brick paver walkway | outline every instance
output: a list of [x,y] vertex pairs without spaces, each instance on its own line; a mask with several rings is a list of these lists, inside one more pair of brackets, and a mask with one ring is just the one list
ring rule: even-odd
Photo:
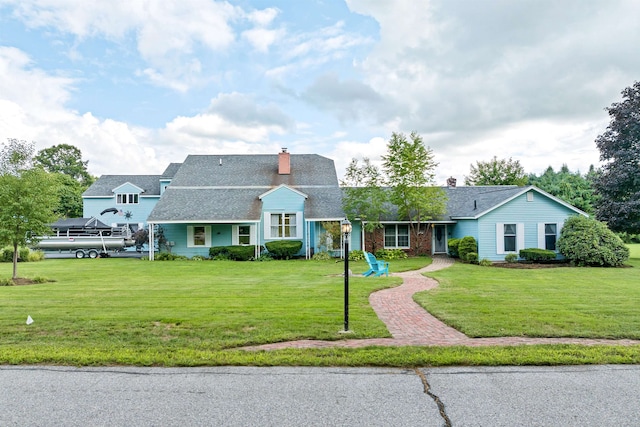
[[435,288],[439,284],[435,280],[421,275],[425,272],[438,270],[453,265],[453,260],[444,256],[435,256],[431,265],[419,270],[392,274],[403,278],[403,284],[397,287],[381,290],[370,295],[369,302],[378,316],[386,325],[393,338],[359,339],[347,339],[335,341],[303,340],[276,343],[241,348],[247,350],[270,350],[286,348],[317,348],[340,347],[353,348],[371,346],[490,346],[499,345],[504,346],[542,344],[576,344],[589,345],[606,344],[625,345],[640,344],[639,340],[619,340],[568,338],[537,338],[515,337],[483,338],[470,338],[445,324],[430,314],[413,300],[414,293]]

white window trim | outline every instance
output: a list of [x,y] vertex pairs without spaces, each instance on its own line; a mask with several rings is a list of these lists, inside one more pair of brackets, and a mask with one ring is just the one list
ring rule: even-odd
[[[411,248],[411,241],[410,243],[411,237],[410,228],[408,224],[385,224],[383,228],[383,247],[393,249],[407,249]],[[398,246],[398,225],[407,226],[407,246]],[[395,227],[395,246],[386,246],[386,227],[391,226]]]
[[239,230],[240,226],[249,226],[250,230],[250,243],[246,246],[255,245],[256,243],[256,230],[255,225],[233,225],[232,228],[232,245],[240,245],[239,240]]
[[[270,240],[299,240],[303,239],[304,232],[304,228],[303,211],[292,211],[268,212],[264,211],[264,225],[263,229],[264,233],[264,238]],[[296,218],[296,235],[294,236],[287,237],[271,236],[271,214],[284,215],[291,214],[295,214]]]
[[[187,226],[187,248],[206,248],[211,247],[211,226]],[[194,227],[204,227],[205,231],[205,245],[194,245]]]
[[[496,223],[496,253],[498,254],[519,253],[520,249],[525,249],[524,230],[524,223],[519,223],[508,222],[504,223]],[[516,224],[516,250],[507,252],[504,247],[504,224]]]
[[[139,204],[139,201],[140,197],[139,193],[116,193],[115,197],[116,199],[116,204],[119,205],[124,205]],[[129,196],[135,196],[135,202],[129,202]],[[117,200],[120,199],[120,201]]]

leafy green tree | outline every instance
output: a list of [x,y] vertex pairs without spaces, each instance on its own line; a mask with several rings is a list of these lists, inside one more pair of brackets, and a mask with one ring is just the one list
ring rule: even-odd
[[60,173],[66,175],[87,186],[93,182],[93,177],[89,174],[87,169],[88,161],[83,161],[81,150],[72,145],[66,144],[59,144],[39,151],[34,158],[35,165],[40,166],[46,171],[52,173]]
[[415,255],[421,254],[421,240],[419,236],[422,223],[445,212],[446,196],[445,191],[435,185],[435,169],[438,164],[434,159],[433,151],[425,145],[421,137],[416,132],[412,132],[408,138],[403,134],[394,132],[387,144],[387,155],[383,156],[383,169],[387,176],[387,184],[391,187],[390,194],[390,201],[398,207],[399,218],[409,220],[410,233],[413,237]]
[[82,193],[93,183],[94,179],[87,171],[88,161],[83,161],[81,152],[77,147],[66,144],[60,144],[39,151],[36,155],[33,160],[34,165],[42,167],[46,171],[55,175],[59,185],[59,200],[55,212],[62,217],[81,217],[83,214],[83,208]]
[[606,162],[603,166],[600,174],[595,182],[595,187],[599,197],[596,207],[596,215],[598,219],[606,222],[611,230],[635,234],[640,232],[640,82],[636,82],[633,86],[625,88],[622,92],[623,101],[614,103],[607,109],[611,120],[605,132],[597,137],[596,144],[600,152],[600,160]]
[[37,237],[46,234],[50,231],[49,225],[55,218],[53,212],[57,199],[56,184],[51,175],[39,168],[31,167],[31,158],[33,151],[33,144],[29,144],[23,141],[10,140],[9,144],[3,146],[0,156],[0,244],[13,246],[13,279],[17,279],[17,265],[20,246],[27,246],[30,242],[34,242]]
[[590,214],[594,214],[594,205],[596,198],[593,182],[593,178],[596,173],[592,164],[588,173],[582,176],[579,171],[571,172],[566,164],[557,172],[550,166],[539,176],[531,173],[528,178],[529,184],[534,185],[543,190]]
[[465,177],[465,185],[514,185],[523,186],[528,182],[523,168],[518,160],[508,159],[498,159],[495,155],[490,161],[477,161],[475,166],[470,164],[470,175]]
[[74,218],[83,217],[83,207],[82,194],[87,188],[87,186],[75,180],[71,177],[67,175],[59,173],[52,173],[52,178],[56,181],[58,189],[58,203],[53,212],[59,217]]
[[[372,164],[369,158],[364,158],[362,165],[359,164],[357,159],[353,158],[346,170],[344,180],[340,181],[343,188],[343,209],[351,222],[357,218],[362,221],[365,232],[373,232],[376,228],[382,228],[381,219],[387,211],[385,204],[388,200],[388,193],[382,188],[383,180],[382,173],[379,168]],[[373,250],[375,253],[375,239]]]

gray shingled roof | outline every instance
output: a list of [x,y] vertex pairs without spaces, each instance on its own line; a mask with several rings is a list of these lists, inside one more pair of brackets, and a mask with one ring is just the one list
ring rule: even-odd
[[[433,219],[437,221],[449,221],[461,218],[475,217],[497,206],[510,198],[523,191],[529,187],[507,186],[463,186],[461,187],[441,187],[447,196],[446,211],[444,215]],[[386,204],[387,212],[382,219],[382,221],[398,221],[397,207],[390,203]]]
[[287,175],[278,175],[278,154],[273,155],[189,155],[173,178],[171,185],[175,187],[208,186],[229,186],[233,187],[244,186],[259,186],[276,187],[283,184],[293,187],[297,187],[309,185],[325,185],[338,186],[338,181],[333,160],[314,154],[290,154],[291,173]]
[[159,175],[103,175],[95,181],[83,194],[84,197],[108,197],[113,196],[113,189],[114,189],[128,182],[141,188],[144,190],[143,195],[160,195],[160,179],[163,177]]
[[525,191],[526,187],[514,186],[472,186],[450,187],[444,188],[448,198],[446,216],[451,219],[475,217],[493,208],[521,192]]
[[261,202],[257,197],[266,190],[228,188],[224,189],[216,189],[206,188],[202,189],[188,188],[175,188],[169,186],[148,217],[148,221],[152,222],[173,221],[236,221],[240,220],[259,221],[261,212]]
[[282,176],[278,172],[278,155],[189,155],[181,165],[162,197],[149,215],[148,222],[229,221],[260,221],[262,203],[258,197],[270,190],[284,184],[306,194],[308,198],[305,203],[305,218],[317,219],[345,217],[342,209],[341,196],[333,160],[317,155],[302,155],[290,154],[291,174]]
[[169,179],[174,177],[177,170],[181,167],[182,163],[170,163],[169,165],[162,174],[162,178]]

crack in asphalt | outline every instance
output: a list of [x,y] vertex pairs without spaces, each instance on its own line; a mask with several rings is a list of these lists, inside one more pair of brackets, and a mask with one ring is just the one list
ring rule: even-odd
[[452,427],[452,424],[446,412],[445,406],[441,399],[435,394],[431,392],[429,384],[425,374],[419,369],[414,369],[416,373],[421,380],[424,388],[424,393],[433,399],[437,406],[440,414],[443,419],[445,427]]

